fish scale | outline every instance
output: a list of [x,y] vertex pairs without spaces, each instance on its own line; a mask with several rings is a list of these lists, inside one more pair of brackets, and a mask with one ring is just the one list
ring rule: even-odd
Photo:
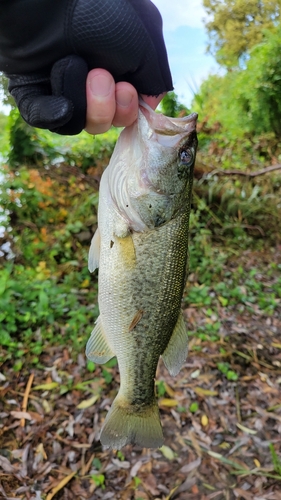
[[[178,318],[184,284],[184,279],[187,260],[187,243],[188,235],[187,216],[183,214],[155,231],[151,231],[144,236],[136,233],[131,236],[136,252],[137,265],[131,270],[127,263],[123,264],[121,251],[114,245],[111,253],[107,254],[107,274],[99,281],[100,297],[100,313],[105,316],[111,303],[115,305],[108,327],[105,319],[104,327],[108,334],[109,343],[116,346],[115,353],[119,361],[121,380],[121,391],[128,391],[126,380],[130,380],[129,390],[134,392],[135,388],[133,384],[134,375],[143,362],[139,362],[141,355],[146,356],[147,350],[152,348],[154,363],[150,366],[146,378],[154,377],[159,357],[166,348],[175,325]],[[143,315],[132,334],[128,331],[131,320],[138,310],[144,310]],[[145,394],[147,380],[142,380],[141,390]],[[118,343],[114,340],[115,332],[118,327],[119,334]],[[172,245],[166,246],[167,239],[171,240]],[[127,342],[129,335],[132,342]],[[124,362],[128,355],[128,362]],[[138,350],[141,344],[142,351]]]
[[[181,302],[186,278],[188,262],[188,233],[193,172],[197,142],[195,129],[197,116],[193,114],[182,119],[171,119],[157,114],[149,108],[141,106],[138,121],[121,133],[110,162],[101,179],[98,224],[99,229],[94,237],[89,254],[89,269],[99,268],[99,302],[100,316],[88,342],[86,352],[89,359],[104,363],[116,354],[120,372],[120,389],[105,420],[101,434],[101,441],[104,446],[118,449],[127,444],[135,444],[145,447],[157,447],[163,445],[163,435],[155,393],[155,376],[160,355],[172,375],[177,374],[185,360],[187,352],[187,334],[181,310]],[[189,163],[182,163],[181,158],[188,159]]]

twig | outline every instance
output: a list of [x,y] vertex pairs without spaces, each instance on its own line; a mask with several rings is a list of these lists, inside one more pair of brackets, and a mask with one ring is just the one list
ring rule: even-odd
[[241,423],[241,419],[240,404],[238,388],[238,386],[236,386],[236,403],[237,419],[239,423]]
[[270,407],[269,407],[265,410],[268,412],[275,411],[273,410],[277,409],[281,408],[281,404],[277,404],[277,405]]
[[[260,468],[262,467],[256,468],[251,470],[246,468],[247,467],[244,463],[245,469],[241,468],[241,464],[238,463],[232,460],[228,459],[219,453],[213,452],[205,447],[198,443],[199,446],[202,451],[203,452],[225,464],[230,466],[234,469],[230,470],[231,475],[240,475],[244,477],[250,475],[262,476],[280,480],[281,476],[279,475],[271,474],[266,471],[269,469]],[[189,445],[193,447],[193,441],[185,438],[184,441]]]
[[212,170],[207,174],[210,175],[216,175],[216,174],[221,176],[228,175],[237,175],[250,177],[254,177],[266,174],[273,171],[280,170],[281,170],[281,164],[275,164],[277,165],[272,165],[268,167],[255,171],[252,172],[239,170],[230,170],[216,169]]
[[[33,381],[34,377],[34,373],[31,373],[27,384],[26,387],[23,400],[22,407],[22,411],[26,411],[27,409],[27,407],[29,395]],[[20,421],[20,426],[23,427],[25,426],[25,420],[23,417]]]
[[253,360],[253,356],[249,356],[244,353],[237,350],[232,351],[232,352],[240,356],[253,363],[253,367],[254,366],[257,368],[259,368],[259,364],[260,365],[269,369],[271,369],[273,368],[272,365],[270,365],[260,360],[256,363],[254,359]]
[[239,224],[231,224],[224,226],[222,229],[222,234],[225,230],[237,227],[242,228],[253,230],[255,230],[259,231],[262,236],[265,236],[265,234],[263,230],[260,226],[255,225]]
[[94,457],[95,459],[96,453],[93,453],[90,458],[87,462],[88,463],[83,464],[80,475],[83,477],[87,474],[92,464]]
[[239,470],[231,471],[229,472],[234,475],[238,475],[242,477],[247,477],[245,476],[253,475],[271,478],[274,479],[280,480],[281,476],[279,475],[271,474],[263,471],[265,470],[261,468],[256,468],[249,471],[243,469]]
[[[216,222],[216,223],[222,227],[223,227],[223,223],[222,222],[211,209],[207,206],[206,205],[205,209],[209,214]],[[200,198],[194,191],[193,196],[197,203],[201,202],[200,201]]]
[[64,478],[57,486],[52,489],[51,493],[48,494],[46,498],[46,500],[51,500],[57,492],[61,490],[73,477],[77,472],[73,472]]
[[63,438],[57,434],[55,434],[55,439],[56,439],[64,443],[65,444],[78,449],[83,449],[83,448],[87,449],[91,448],[92,445],[91,444],[81,443],[72,442],[68,440]]

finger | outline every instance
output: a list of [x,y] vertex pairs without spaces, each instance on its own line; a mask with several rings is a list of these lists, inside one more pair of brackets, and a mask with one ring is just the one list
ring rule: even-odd
[[72,113],[71,117],[67,123],[60,127],[50,129],[60,134],[72,135],[80,133],[84,129],[86,121],[86,110],[87,106],[86,99],[86,93],[85,89],[88,72],[88,67],[86,62],[80,57],[75,55],[71,55],[57,61],[54,65],[51,72],[51,79],[52,93],[54,96],[67,99],[71,103],[72,109]]
[[166,94],[166,92],[163,93],[156,97],[154,96],[141,95],[142,99],[153,109],[155,110],[158,105]]
[[116,84],[115,94],[116,102],[116,110],[115,115],[113,121],[113,125],[117,127],[124,127],[129,126],[137,119],[139,103],[138,102],[138,95],[136,89],[130,84],[126,82],[120,82]]
[[87,114],[85,130],[89,133],[94,134],[99,134],[107,131],[111,126],[116,111],[115,92],[115,83],[113,78],[108,71],[101,69],[93,69],[88,75],[86,84],[87,106]]

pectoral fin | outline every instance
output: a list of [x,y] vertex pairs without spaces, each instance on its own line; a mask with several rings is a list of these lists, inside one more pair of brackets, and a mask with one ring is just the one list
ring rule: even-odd
[[115,236],[116,246],[117,244],[118,250],[118,258],[120,259],[120,263],[121,263],[127,268],[134,267],[136,264],[136,253],[134,244],[133,239],[131,234],[129,234],[125,237],[121,238],[117,236]]
[[92,239],[88,258],[88,266],[90,273],[94,272],[95,269],[99,267],[100,246],[100,232],[98,227]]
[[186,359],[188,351],[188,339],[187,332],[182,312],[180,312],[178,319],[171,338],[168,345],[162,355],[163,360],[166,367],[171,375],[174,376],[178,374],[182,366]]
[[100,316],[99,316],[96,322],[96,326],[92,332],[86,346],[86,355],[88,359],[96,363],[103,364],[105,363],[115,356],[115,355],[108,343],[103,328]]

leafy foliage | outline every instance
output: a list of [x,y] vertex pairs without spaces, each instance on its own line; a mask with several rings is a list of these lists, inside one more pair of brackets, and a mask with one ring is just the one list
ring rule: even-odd
[[280,70],[280,52],[281,30],[277,29],[275,33],[267,32],[267,41],[254,47],[244,69],[237,69],[223,76],[211,75],[202,85],[199,92],[194,101],[194,108],[206,117],[210,125],[218,124],[218,130],[232,140],[243,138],[248,141],[248,148],[253,146],[253,140],[261,134],[269,134],[268,138],[280,138],[281,133],[280,122],[281,103],[280,92],[281,75]]
[[236,68],[238,65],[243,66],[249,55],[251,48],[256,45],[267,39],[267,34],[263,29],[269,29],[273,31],[280,22],[280,9],[281,5],[280,1],[266,0],[261,1],[249,0],[246,2],[238,0],[203,0],[203,4],[209,17],[206,22],[206,26],[210,40],[209,49],[215,56],[219,64],[228,68]]
[[0,235],[1,257],[4,267],[0,282],[0,293],[1,345],[7,349],[8,356],[19,356],[27,349],[34,354],[35,363],[45,344],[71,341],[76,352],[81,350],[80,342],[84,345],[98,314],[96,279],[91,277],[87,268],[87,256],[91,238],[96,228],[99,179],[112,151],[118,131],[111,131],[103,141],[84,134],[70,142],[69,138],[58,138],[47,132],[34,130],[24,123],[14,110],[9,119],[10,155],[10,165],[3,166],[2,173],[4,180],[1,187],[2,231]]
[[9,94],[8,89],[8,80],[6,76],[4,76],[4,74],[0,72],[0,84],[1,94],[2,92],[1,101],[6,105],[10,105],[8,106],[13,107],[15,106],[15,102],[12,96]]
[[179,102],[178,97],[175,92],[172,91],[167,93],[164,97],[161,102],[161,112],[167,116],[172,117],[184,116],[189,114],[189,110],[184,105]]
[[[16,367],[27,345],[36,363],[45,344],[71,341],[77,352],[81,351],[98,313],[95,275],[91,278],[87,269],[87,255],[90,241],[96,227],[99,179],[111,153],[118,132],[114,130],[100,138],[93,138],[83,133],[77,138],[61,138],[48,132],[32,129],[22,121],[17,112],[13,110],[8,123],[9,139],[11,146],[9,165],[3,167],[4,182],[1,189],[1,201],[4,231],[0,241],[4,271],[1,277],[1,342],[8,356],[14,356]],[[225,268],[232,252],[251,246],[262,247],[264,234],[276,241],[280,233],[280,183],[274,177],[253,182],[234,179],[221,180],[216,176],[196,177],[191,217],[190,268],[192,280],[188,288],[188,304],[207,307],[214,312],[220,305],[232,307],[239,305],[242,309],[256,307],[271,315],[278,308],[281,282],[277,281],[265,299],[263,283],[254,277],[246,281],[243,273],[225,277]],[[214,131],[202,122],[201,129],[203,147],[199,155],[199,168],[211,159],[215,167],[227,168],[235,163],[236,167],[243,168],[241,152],[249,162],[258,157],[262,150],[253,151],[251,140],[232,143],[223,138],[221,130]],[[198,338],[218,339],[219,321],[198,329]],[[163,106],[167,111],[177,114],[188,112],[179,104],[176,94],[171,94]],[[102,374],[106,381],[111,375],[105,370]]]
[[[0,154],[8,163],[1,168],[0,238],[0,347],[2,394],[1,465],[4,471],[3,492],[13,496],[15,488],[33,496],[35,484],[42,488],[42,496],[66,497],[116,495],[116,485],[132,498],[146,498],[146,491],[157,497],[190,494],[197,498],[212,491],[238,496],[249,490],[257,495],[278,493],[280,476],[279,435],[280,406],[279,395],[281,278],[281,182],[279,172],[254,178],[220,175],[227,170],[252,171],[280,162],[280,58],[279,2],[249,2],[204,0],[214,18],[208,25],[218,60],[232,70],[223,76],[211,75],[202,85],[191,108],[200,114],[199,131],[200,147],[196,166],[190,228],[190,269],[183,305],[189,331],[190,346],[189,361],[177,379],[171,379],[160,362],[157,390],[161,410],[165,415],[165,426],[169,425],[168,446],[140,458],[129,449],[122,452],[101,452],[96,437],[104,417],[105,405],[116,393],[118,376],[115,357],[103,367],[85,361],[81,354],[98,313],[96,275],[90,276],[87,267],[87,252],[96,227],[99,179],[112,151],[119,131],[114,130],[93,139],[85,133],[69,138],[29,128],[14,109],[8,119],[0,114]],[[162,100],[162,111],[172,117],[189,113],[173,92]],[[23,409],[23,390],[34,375],[35,381],[25,417],[14,408]],[[243,447],[232,446],[234,442],[243,443]],[[164,483],[167,490],[156,489]]]

